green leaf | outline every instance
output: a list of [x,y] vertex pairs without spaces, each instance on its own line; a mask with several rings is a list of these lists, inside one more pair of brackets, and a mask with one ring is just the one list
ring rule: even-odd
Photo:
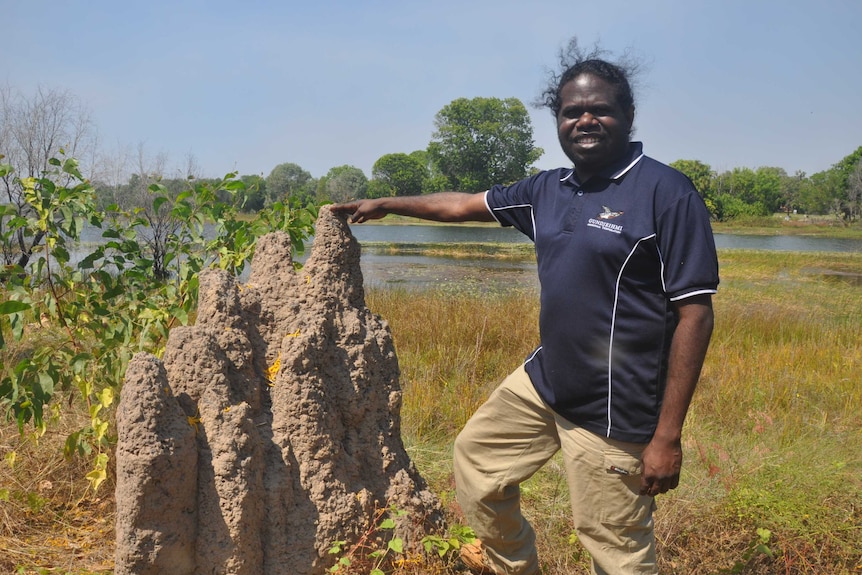
[[400,537],[395,537],[389,541],[387,545],[388,549],[400,554],[403,553],[403,541]]
[[155,212],[158,212],[161,206],[165,203],[169,201],[169,199],[163,196],[158,196],[160,197],[155,198],[153,202],[153,208]]
[[390,518],[387,518],[382,521],[379,527],[380,529],[384,529],[389,530],[393,529],[397,526],[394,520]]
[[49,373],[41,372],[38,375],[40,394],[39,394],[46,402],[53,394],[55,383],[55,379]]
[[18,313],[11,314],[10,318],[10,322],[14,339],[19,341],[23,338],[25,325],[25,321],[23,319],[23,314],[20,312]]
[[6,315],[20,312],[31,309],[31,305],[26,303],[14,300],[8,300],[0,304],[0,315]]
[[104,257],[104,255],[101,249],[100,249],[88,255],[79,262],[78,265],[79,269],[90,269],[94,268],[96,262]]
[[70,256],[68,251],[63,247],[58,245],[53,249],[53,253],[54,257],[57,261],[62,263],[66,263],[70,261]]

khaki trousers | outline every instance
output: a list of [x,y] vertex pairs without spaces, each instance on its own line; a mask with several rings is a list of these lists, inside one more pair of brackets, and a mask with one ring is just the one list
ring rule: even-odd
[[519,484],[529,478],[561,448],[564,457],[575,528],[579,539],[591,555],[593,574],[600,575],[657,574],[652,514],[654,507],[654,498],[639,495],[641,455],[645,445],[622,442],[604,438],[574,425],[556,414],[538,396],[522,365],[505,380],[476,412],[456,439],[454,454],[455,479],[459,502],[470,524],[485,547],[491,563],[501,575],[534,575],[539,573],[534,530],[521,514]]

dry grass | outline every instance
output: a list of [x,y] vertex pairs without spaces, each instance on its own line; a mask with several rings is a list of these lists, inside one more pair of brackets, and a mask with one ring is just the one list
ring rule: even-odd
[[[862,254],[785,254],[733,250],[721,252],[723,286],[715,299],[717,325],[702,381],[687,424],[684,475],[680,489],[660,498],[656,516],[662,572],[692,575],[728,573],[846,574],[862,572],[862,453],[860,449],[862,390],[862,288],[854,280],[862,271]],[[536,297],[522,294],[499,297],[418,293],[372,292],[368,305],[391,322],[403,370],[405,428],[411,452],[434,489],[452,499],[449,447],[463,421],[505,375],[524,358],[535,343]],[[553,461],[523,487],[525,513],[536,527],[545,575],[588,573],[588,559],[573,537],[566,486],[559,461]]]
[[16,424],[8,424],[0,427],[0,518],[0,573],[32,574],[57,573],[110,573],[113,567],[113,546],[114,505],[112,481],[107,481],[97,493],[90,491],[85,475],[89,470],[87,462],[80,458],[67,459],[63,455],[63,448],[68,432],[83,425],[80,410],[70,409],[40,437],[36,433],[19,434]]

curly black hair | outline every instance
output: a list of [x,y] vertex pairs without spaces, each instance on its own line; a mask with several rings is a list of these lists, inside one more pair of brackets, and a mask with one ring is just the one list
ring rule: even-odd
[[634,106],[634,97],[630,79],[639,71],[640,66],[628,51],[618,63],[612,63],[603,57],[608,53],[596,45],[589,51],[583,49],[579,46],[577,38],[572,38],[567,45],[560,53],[560,67],[562,71],[557,73],[551,72],[547,84],[536,103],[537,107],[548,107],[556,118],[562,106],[561,90],[570,81],[582,74],[590,74],[598,77],[615,87],[617,100],[621,107],[626,110]]

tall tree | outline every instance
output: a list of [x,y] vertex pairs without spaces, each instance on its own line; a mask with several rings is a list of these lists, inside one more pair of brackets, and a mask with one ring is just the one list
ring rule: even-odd
[[318,181],[317,190],[317,200],[322,201],[343,202],[348,200],[365,198],[369,181],[361,169],[348,165],[343,165],[331,168],[327,174]]
[[442,174],[446,176],[452,189],[470,192],[480,191],[498,183],[510,183],[527,176],[533,163],[541,157],[543,150],[534,145],[532,125],[526,107],[516,98],[499,99],[478,97],[472,99],[460,98],[453,101],[438,112],[435,119],[436,130],[427,150]]
[[834,201],[839,193],[840,187],[837,174],[831,170],[827,170],[813,174],[801,185],[799,193],[799,203],[802,210],[808,214],[826,214],[833,210]]
[[781,194],[783,204],[782,208],[787,214],[794,213],[801,208],[801,198],[803,188],[807,179],[805,172],[798,169],[792,176],[787,175],[782,179]]
[[846,189],[848,180],[851,174],[855,169],[857,165],[862,159],[862,146],[860,146],[850,154],[846,156],[830,168],[830,171],[835,172],[839,186],[842,190]]
[[388,195],[401,196],[418,195],[422,193],[424,183],[429,174],[425,165],[416,157],[402,153],[392,153],[380,157],[375,163],[372,169],[372,175],[373,181],[378,181],[384,184],[393,192]]
[[858,197],[850,197],[858,192],[851,188],[851,179],[858,168],[859,163],[862,162],[862,145],[853,152],[832,166],[828,171],[829,175],[828,179],[832,186],[831,193],[833,197],[832,208],[833,212],[848,220],[854,220],[858,211]]
[[716,175],[709,165],[697,160],[689,160],[679,159],[669,165],[684,174],[690,179],[708,207],[710,213],[715,214],[715,181]]
[[299,201],[302,205],[307,205],[313,198],[315,191],[315,183],[311,174],[295,163],[282,163],[273,168],[266,180],[267,204],[271,206],[274,202],[287,200],[293,198]]
[[846,197],[846,207],[849,214],[849,220],[854,221],[860,214],[860,206],[862,203],[862,158],[860,158],[855,167],[848,177],[848,183]]
[[422,164],[425,168],[427,175],[423,183],[422,189],[422,193],[426,194],[450,190],[449,181],[447,177],[441,173],[430,153],[426,150],[417,150],[410,153],[409,156]]
[[786,172],[783,168],[763,166],[756,169],[754,183],[752,194],[755,203],[760,203],[767,214],[774,214],[780,210],[782,203],[782,183],[787,176]]

